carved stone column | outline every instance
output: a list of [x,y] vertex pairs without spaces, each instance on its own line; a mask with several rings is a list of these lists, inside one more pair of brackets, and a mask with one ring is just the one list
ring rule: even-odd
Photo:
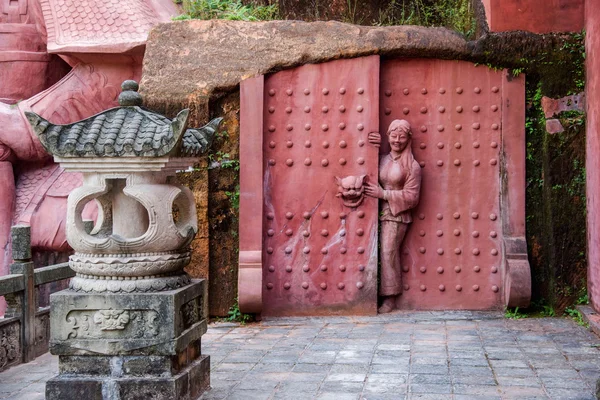
[[[51,353],[59,356],[59,375],[47,382],[46,399],[195,399],[209,386],[209,356],[201,354],[200,339],[206,330],[207,286],[205,280],[191,280],[183,270],[190,260],[189,245],[197,231],[196,209],[192,192],[174,181],[175,172],[194,164],[194,155],[206,150],[220,121],[216,119],[200,130],[186,129],[188,110],[182,110],[173,121],[140,107],[141,101],[135,81],[125,81],[119,101],[121,106],[70,125],[55,125],[30,112],[27,116],[41,142],[65,170],[83,173],[84,185],[74,190],[68,197],[67,240],[76,253],[70,259],[70,266],[78,274],[71,281],[69,289],[51,296]],[[90,201],[97,202],[99,214],[92,230],[87,229],[81,213]]]

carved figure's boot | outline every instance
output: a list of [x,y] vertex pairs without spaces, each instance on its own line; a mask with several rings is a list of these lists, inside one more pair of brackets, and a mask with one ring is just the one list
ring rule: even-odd
[[396,296],[385,296],[382,305],[378,310],[378,313],[382,314],[384,313],[388,313],[394,310],[395,308],[395,304]]

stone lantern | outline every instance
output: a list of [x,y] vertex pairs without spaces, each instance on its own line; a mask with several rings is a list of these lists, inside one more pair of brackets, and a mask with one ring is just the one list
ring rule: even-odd
[[[26,115],[44,147],[65,170],[83,173],[83,185],[71,193],[68,199],[67,240],[75,252],[70,258],[70,266],[76,273],[68,289],[51,296],[51,353],[59,356],[59,375],[47,382],[46,399],[195,399],[209,386],[209,357],[201,353],[200,340],[207,328],[207,286],[205,280],[193,280],[182,270],[190,261],[190,244],[197,231],[197,218],[194,198],[190,190],[174,181],[175,173],[194,164],[199,154],[207,150],[222,119],[217,118],[201,129],[186,129],[189,110],[183,110],[172,120],[141,107],[142,100],[135,81],[125,81],[119,99],[120,106],[69,125],[54,125],[33,112]],[[97,220],[91,230],[82,218],[82,210],[90,203],[96,203],[98,211]]]

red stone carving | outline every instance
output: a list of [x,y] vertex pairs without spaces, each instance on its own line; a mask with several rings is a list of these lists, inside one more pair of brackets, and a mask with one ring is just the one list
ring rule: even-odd
[[344,206],[351,208],[355,208],[361,205],[364,199],[364,186],[366,175],[361,175],[359,176],[348,176],[343,178],[335,177],[338,188],[338,193],[336,196],[341,198]]
[[[390,152],[382,156],[379,163],[379,184],[368,183],[365,191],[367,195],[381,200],[379,239],[380,255],[380,265],[379,294],[383,299],[382,305],[379,309],[379,313],[387,313],[396,308],[396,302],[402,291],[401,251],[403,247],[403,241],[409,226],[412,222],[411,209],[418,205],[421,185],[421,167],[412,154],[411,141],[412,134],[410,124],[405,120],[393,120],[387,130],[386,137],[390,148]],[[380,138],[372,138],[373,143],[380,143]]]
[[[257,305],[257,283],[262,284],[262,304],[254,307],[269,315],[374,312],[376,277],[374,265],[377,221],[372,198],[366,197],[358,207],[346,207],[337,194],[345,177],[349,183],[341,191],[349,191],[356,176],[367,175],[367,182],[376,183],[373,149],[365,132],[386,131],[392,120],[402,118],[412,126],[412,150],[421,170],[422,182],[420,201],[402,247],[402,293],[395,305],[405,309],[498,309],[507,304],[525,306],[529,302],[531,283],[524,236],[525,147],[524,143],[524,78],[509,78],[506,73],[465,62],[434,60],[391,60],[366,68],[364,59],[353,59],[279,72],[266,78],[263,97],[254,101],[264,105],[259,119],[248,113],[249,93],[242,84],[242,113],[242,136],[248,146],[260,131],[256,126],[262,126],[262,158],[255,149],[248,156],[263,160],[262,168],[254,171],[254,183],[262,186],[264,195],[263,244],[255,242],[251,248],[255,251],[262,247],[262,270],[262,281],[244,282],[240,272],[240,307],[245,293],[252,288]],[[242,189],[240,227],[257,224],[256,216],[243,212],[250,199]],[[366,301],[358,291],[347,296],[347,289],[359,286],[370,291]],[[372,115],[376,122],[365,116],[379,102],[379,115]],[[373,79],[381,75],[380,83],[363,84],[366,74]],[[364,193],[377,194],[371,184],[365,183]],[[390,151],[386,140],[381,145],[382,155]],[[241,236],[240,249],[249,238]],[[255,177],[258,172],[263,172],[262,182]],[[349,274],[358,265],[360,274]],[[359,300],[369,303],[360,309]],[[242,142],[241,153],[243,158],[246,148]]]
[[[40,250],[69,251],[65,236],[66,197],[71,188],[81,185],[81,175],[65,172],[53,164],[26,122],[24,111],[34,111],[54,123],[64,124],[83,119],[115,105],[119,86],[125,79],[140,79],[143,49],[149,29],[159,22],[165,22],[178,12],[171,0],[135,0],[83,3],[70,0],[14,0],[0,2],[0,77],[0,161],[0,181],[4,190],[0,201],[0,274],[6,273],[10,260],[9,230],[12,223],[31,224],[32,248]],[[94,207],[86,207],[83,218],[95,218]],[[59,54],[73,69],[68,73],[67,64],[48,52]],[[0,316],[5,306],[0,302]],[[46,47],[46,30],[49,38]]]
[[240,135],[240,149],[241,157],[244,167],[240,171],[240,215],[239,234],[240,240],[238,284],[238,298],[240,310],[245,313],[262,313],[262,287],[263,217],[263,118],[264,75],[240,82],[240,130],[249,134]]
[[[405,239],[402,262],[404,291],[399,300],[399,307],[413,309],[490,309],[504,307],[503,280],[506,271],[502,256],[503,238],[500,201],[501,185],[500,177],[503,122],[503,86],[505,81],[501,72],[463,62],[432,60],[394,60],[382,63],[381,80],[381,129],[385,129],[396,114],[402,113],[413,128],[413,146],[415,157],[424,169],[420,203],[413,213],[416,217]],[[524,219],[524,207],[513,214]],[[520,187],[506,188],[523,193],[525,184]],[[524,144],[522,135],[519,141]]]
[[82,2],[71,0],[40,0],[48,33],[48,52],[53,53],[64,53],[73,51],[95,53],[122,53],[144,45],[149,31],[152,27],[160,22],[167,22],[178,12],[173,2],[156,0],[152,1],[138,0],[110,0],[90,2]]

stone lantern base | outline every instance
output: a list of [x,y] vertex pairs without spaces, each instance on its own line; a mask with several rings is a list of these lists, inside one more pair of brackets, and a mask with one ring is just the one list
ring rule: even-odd
[[52,354],[59,355],[59,375],[46,383],[46,398],[50,400],[115,399],[196,399],[209,387],[209,357],[201,353],[201,337],[207,330],[206,309],[206,280],[192,280],[190,284],[173,290],[147,293],[83,293],[79,291],[67,290],[51,295],[51,333],[50,350]]

